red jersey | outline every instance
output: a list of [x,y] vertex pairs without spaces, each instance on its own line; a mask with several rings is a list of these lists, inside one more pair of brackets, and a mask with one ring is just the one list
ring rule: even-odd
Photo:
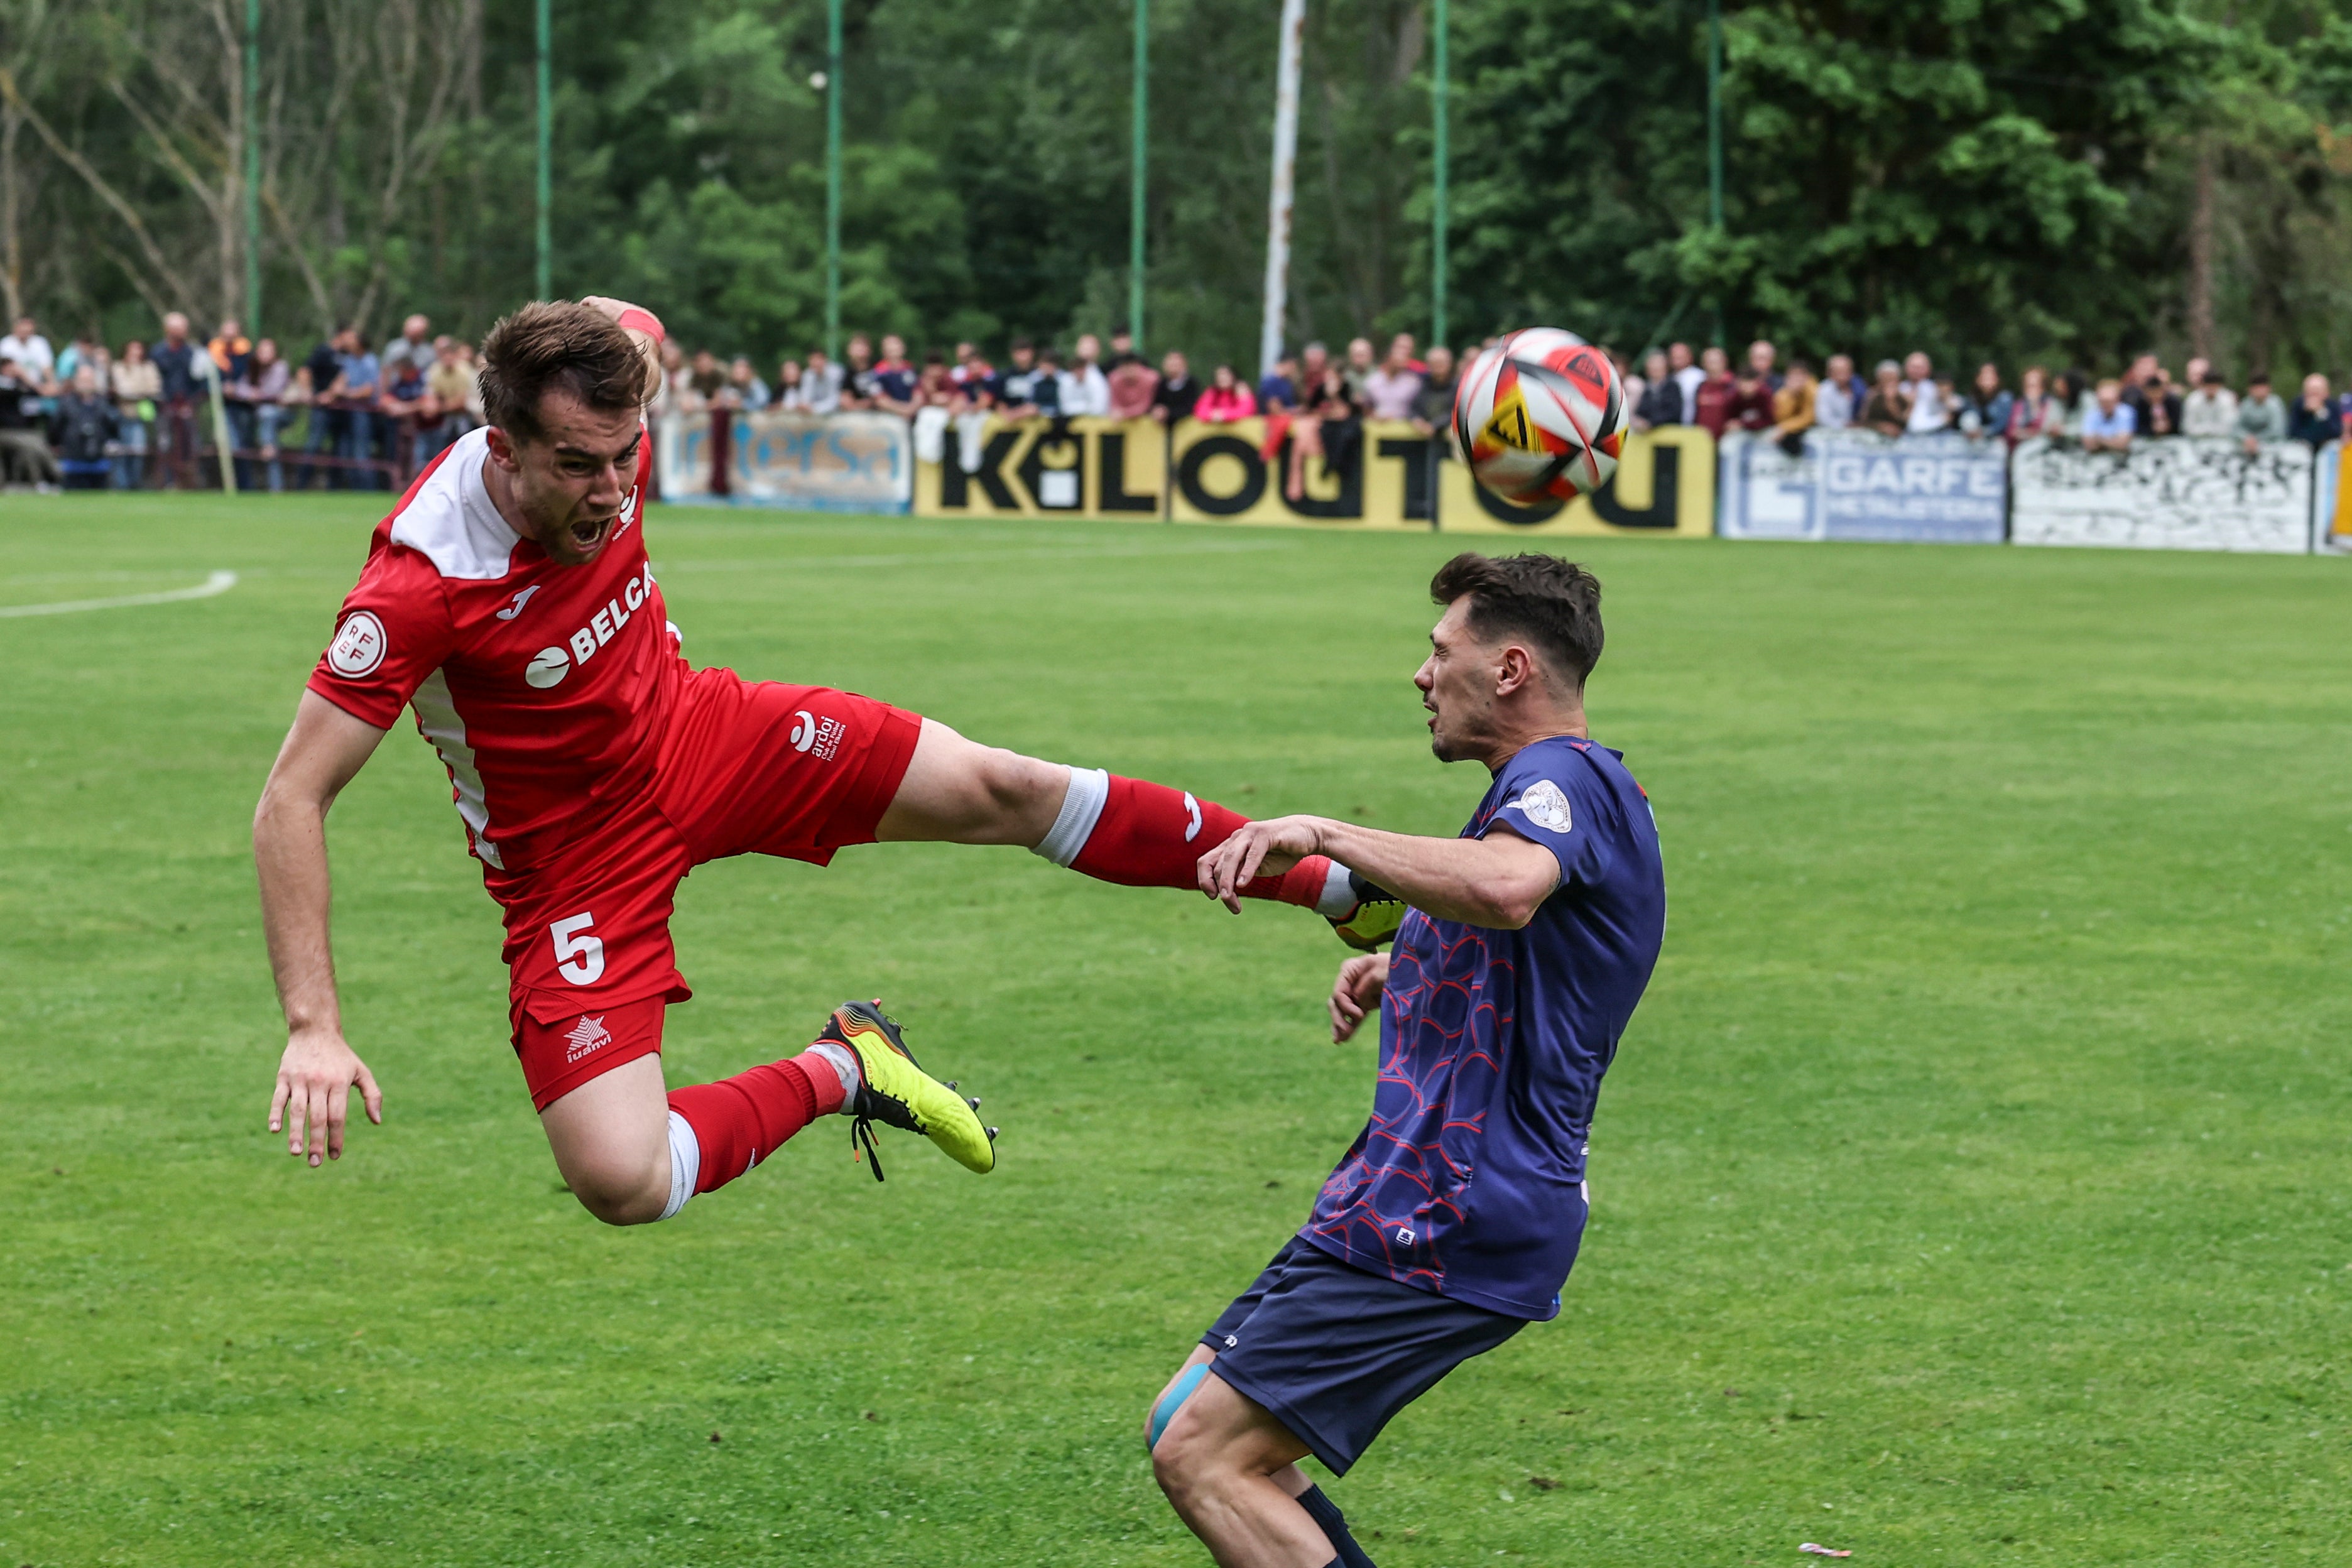
[[636,479],[604,549],[587,565],[562,565],[511,528],[491,502],[483,476],[488,432],[479,429],[459,438],[427,468],[374,532],[368,559],[308,688],[370,725],[388,730],[405,704],[446,767],[472,853],[490,868],[518,872],[542,862],[618,805],[647,794],[687,671],[651,571],[639,526],[652,457],[650,440],[642,443]]

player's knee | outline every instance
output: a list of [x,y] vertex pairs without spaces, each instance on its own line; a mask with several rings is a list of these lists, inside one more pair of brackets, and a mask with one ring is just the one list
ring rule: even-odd
[[1017,816],[1038,805],[1048,804],[1057,810],[1067,782],[1065,768],[1000,748],[983,748],[979,762],[977,781],[995,813],[1001,816]]
[[593,1163],[583,1168],[565,1172],[566,1184],[575,1197],[591,1215],[607,1225],[620,1226],[647,1224],[661,1217],[669,1198],[667,1168],[657,1173],[643,1170],[625,1169],[604,1163]]

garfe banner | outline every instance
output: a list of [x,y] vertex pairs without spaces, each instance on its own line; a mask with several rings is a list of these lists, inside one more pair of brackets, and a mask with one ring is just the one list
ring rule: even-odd
[[2012,539],[2019,544],[2076,545],[2301,553],[2312,549],[2313,467],[2312,448],[2299,442],[2265,443],[2250,455],[2235,438],[2144,437],[2122,453],[2084,451],[2078,445],[2039,438],[2020,444],[2013,457]]
[[1790,454],[1775,437],[1741,432],[1727,433],[1722,444],[1720,533],[1726,538],[1813,541],[1898,541],[1997,544],[2004,538],[2007,493],[2007,448],[1998,440],[1977,442],[1957,434],[1888,437],[1866,431],[1808,432],[1800,453]]
[[1591,496],[1526,509],[1510,506],[1477,485],[1466,467],[1446,453],[1440,468],[1440,514],[1444,531],[1591,536],[1704,538],[1715,531],[1717,458],[1715,439],[1704,427],[1676,426],[1630,435],[1612,480]]
[[940,431],[939,460],[919,458],[915,465],[914,510],[919,515],[985,517],[1067,515],[1156,520],[1162,516],[1166,473],[1164,428],[1150,419],[1122,421],[1094,417],[1002,421],[991,416],[977,427],[970,446],[975,466],[965,468],[963,434],[951,425]]
[[912,492],[914,467],[907,421],[891,416],[862,413],[819,416],[761,411],[736,414],[730,423],[726,467],[729,494],[716,495],[712,484],[715,434],[709,416],[670,416],[660,420],[656,436],[660,488],[664,500],[720,501],[812,510],[866,512],[905,512]]

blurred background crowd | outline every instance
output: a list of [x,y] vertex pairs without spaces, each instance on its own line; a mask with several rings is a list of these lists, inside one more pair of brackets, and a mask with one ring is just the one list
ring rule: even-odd
[[[0,483],[40,489],[219,488],[227,469],[240,491],[395,488],[482,418],[474,346],[413,313],[380,345],[354,326],[324,336],[295,361],[273,339],[250,340],[233,318],[203,339],[174,311],[153,338],[109,346],[82,337],[54,345],[32,316],[19,317],[0,342]],[[1122,328],[1061,344],[1013,336],[998,360],[969,339],[915,356],[900,335],[853,333],[838,363],[818,349],[764,366],[749,356],[667,345],[656,416],[729,421],[739,412],[893,414],[925,427],[984,416],[1279,421],[1267,445],[1292,435],[1292,493],[1310,457],[1344,460],[1363,420],[1405,421],[1433,436],[1448,422],[1458,374],[1454,350],[1396,332],[1382,348],[1360,336],[1337,350],[1312,341],[1255,379],[1223,360],[1200,367],[1181,349],[1147,359]],[[1612,351],[1636,430],[1682,425],[1773,437],[1796,453],[1810,433],[1859,429],[1895,438],[1948,434],[2014,444],[2037,436],[2115,451],[2150,437],[2181,436],[2323,444],[2352,428],[2352,395],[2315,372],[2282,391],[2259,369],[2234,383],[2208,358],[2190,357],[2178,376],[2151,351],[2116,375],[1986,363],[1958,377],[1918,351],[1870,364],[1847,353],[1784,358],[1774,342],[1756,340],[1735,365],[1725,349],[1675,342],[1629,357]]]

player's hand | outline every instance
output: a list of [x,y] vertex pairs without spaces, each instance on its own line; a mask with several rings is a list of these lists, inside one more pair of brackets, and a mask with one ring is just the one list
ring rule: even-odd
[[1240,889],[1262,872],[1277,876],[1320,849],[1319,833],[1323,819],[1300,816],[1250,822],[1202,857],[1197,865],[1198,885],[1205,896],[1222,901],[1236,914],[1240,910]]
[[337,1027],[315,1027],[294,1030],[283,1053],[269,1114],[269,1131],[287,1131],[289,1155],[306,1156],[312,1168],[341,1154],[351,1087],[358,1084],[369,1121],[382,1124],[383,1095],[368,1068],[345,1042]]
[[1351,957],[1340,965],[1329,1001],[1334,1043],[1344,1043],[1353,1037],[1363,1019],[1379,1005],[1390,967],[1390,957],[1382,952]]

